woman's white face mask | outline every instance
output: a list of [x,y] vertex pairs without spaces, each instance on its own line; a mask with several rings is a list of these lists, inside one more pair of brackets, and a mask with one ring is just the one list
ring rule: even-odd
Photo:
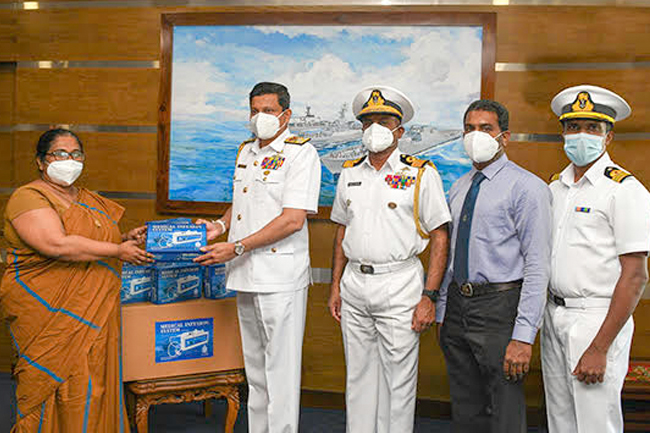
[[67,187],[73,184],[78,179],[82,172],[84,164],[82,162],[71,159],[60,161],[55,161],[48,163],[46,171],[49,178],[55,183],[62,186]]

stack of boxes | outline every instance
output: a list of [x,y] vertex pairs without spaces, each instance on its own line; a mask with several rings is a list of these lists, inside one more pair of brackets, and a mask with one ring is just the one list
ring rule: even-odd
[[122,274],[122,288],[121,295],[122,303],[151,302],[158,304],[165,304],[200,298],[202,294],[206,299],[221,299],[234,296],[234,292],[225,289],[225,265],[202,266],[191,261],[201,255],[200,248],[207,245],[206,226],[192,224],[190,218],[176,218],[168,220],[147,222],[147,233],[146,250],[154,256],[154,264],[146,266],[139,266],[124,264]]

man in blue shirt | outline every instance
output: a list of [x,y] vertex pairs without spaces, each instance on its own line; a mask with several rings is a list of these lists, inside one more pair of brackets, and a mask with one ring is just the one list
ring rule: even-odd
[[549,274],[551,238],[551,196],[549,188],[542,180],[508,160],[505,151],[510,135],[508,128],[509,115],[505,107],[495,101],[479,100],[469,106],[464,117],[464,147],[473,164],[472,169],[452,186],[449,195],[452,224],[449,263],[436,311],[436,320],[439,324],[440,342],[446,360],[449,377],[454,432],[489,433],[526,432],[525,402],[522,379],[528,371],[534,341],[542,320]]

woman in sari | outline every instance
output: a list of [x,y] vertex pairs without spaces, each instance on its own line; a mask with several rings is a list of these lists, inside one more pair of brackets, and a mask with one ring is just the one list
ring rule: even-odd
[[75,134],[64,129],[46,131],[39,140],[35,157],[41,178],[17,189],[10,198],[5,211],[4,233],[9,245],[6,270],[0,286],[0,307],[9,324],[9,329],[19,357],[13,373],[16,380],[17,420],[12,433],[33,432],[45,433],[66,432],[128,432],[129,428],[123,402],[121,374],[120,311],[120,261],[142,264],[152,261],[150,255],[137,246],[143,240],[145,228],[141,227],[122,235],[117,224],[124,210],[121,206],[94,193],[73,185],[83,169],[84,154],[82,144]]

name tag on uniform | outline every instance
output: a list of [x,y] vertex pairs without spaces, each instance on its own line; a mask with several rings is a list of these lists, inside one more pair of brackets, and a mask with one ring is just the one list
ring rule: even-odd
[[591,209],[587,207],[576,207],[575,210],[577,212],[586,213],[590,213]]
[[354,182],[348,182],[347,186],[349,187],[356,186],[361,186],[362,182],[361,181],[358,181]]

